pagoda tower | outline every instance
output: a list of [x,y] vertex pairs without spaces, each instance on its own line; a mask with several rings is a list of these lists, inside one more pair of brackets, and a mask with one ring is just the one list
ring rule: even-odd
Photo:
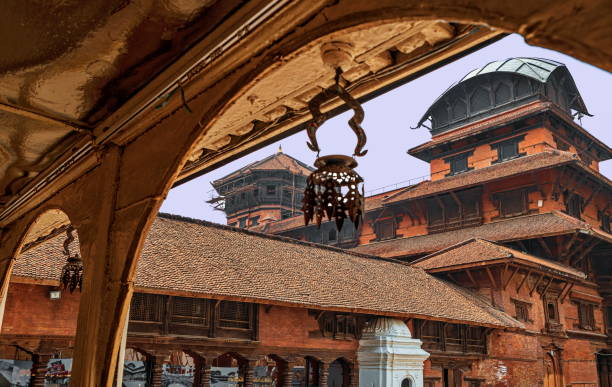
[[228,225],[247,228],[300,215],[303,195],[306,184],[306,178],[314,169],[287,154],[284,154],[280,146],[276,153],[259,161],[250,164],[211,183],[218,195],[209,201],[216,208],[225,212]]

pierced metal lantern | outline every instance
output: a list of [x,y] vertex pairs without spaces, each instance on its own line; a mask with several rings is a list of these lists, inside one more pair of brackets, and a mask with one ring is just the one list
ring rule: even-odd
[[[351,219],[356,229],[361,222],[364,211],[364,197],[363,178],[354,169],[358,165],[354,158],[343,155],[330,155],[328,156],[318,157],[314,164],[317,169],[308,177],[302,207],[306,225],[314,221],[319,227],[325,214],[329,220],[334,220],[339,232],[346,218]],[[309,109],[314,119],[306,131],[310,140],[307,144],[309,148],[319,154],[320,150],[316,138],[316,130],[330,117],[320,111],[320,105],[334,96],[341,98],[355,113],[349,121],[349,125],[355,133],[358,141],[353,156],[364,156],[368,151],[363,149],[366,142],[366,137],[365,133],[360,125],[364,118],[364,112],[359,102],[352,97],[340,83],[341,71],[337,68],[336,75],[336,83],[313,98],[309,103]]]
[[307,178],[307,185],[304,196],[303,208],[306,226],[313,219],[319,227],[325,214],[329,220],[334,220],[339,231],[342,227],[345,219],[349,218],[357,228],[362,218],[364,205],[363,192],[363,178],[352,169],[357,166],[357,162],[351,157],[342,155],[329,155],[317,159],[315,163],[316,170]]
[[60,282],[62,290],[69,290],[72,294],[77,288],[80,292],[82,290],[83,272],[83,263],[78,253],[71,255],[69,247],[74,238],[72,234],[74,228],[70,225],[66,231],[67,237],[63,245],[64,249],[63,252],[66,257],[67,255],[67,261],[63,267],[60,277]]

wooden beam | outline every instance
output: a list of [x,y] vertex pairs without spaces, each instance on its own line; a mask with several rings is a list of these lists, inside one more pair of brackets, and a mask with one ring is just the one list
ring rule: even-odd
[[519,285],[516,290],[517,294],[519,292],[523,285],[526,281],[529,276],[530,276],[532,272],[531,270],[527,270],[526,275],[524,277],[521,281]]
[[462,218],[462,213],[463,215],[462,208],[462,203],[459,199],[455,192],[451,191],[452,192],[449,192],[451,196],[456,203],[459,209],[459,217]]
[[534,286],[530,291],[529,295],[532,296],[535,291],[537,287],[540,283],[544,276],[545,275],[541,274],[540,275],[538,279],[534,285]]
[[566,282],[560,293],[560,298],[561,300],[563,296],[566,291],[570,285],[570,282]]
[[569,252],[571,248],[577,239],[579,235],[579,233],[577,232],[575,232],[570,239],[563,249],[563,257],[565,257]]
[[584,248],[586,244],[590,242],[593,238],[593,236],[588,236],[583,240],[581,241],[579,245],[576,245],[572,251],[568,252],[568,253],[564,258],[564,262],[569,265],[573,256],[578,252]]
[[506,282],[503,285],[502,290],[505,290],[514,277],[517,272],[519,271],[519,267],[517,266],[516,266]]
[[574,286],[574,284],[572,283],[569,288],[566,292],[561,299],[561,303],[563,304],[566,298],[569,294]]
[[515,242],[519,245],[522,250],[522,251],[527,252],[527,249],[525,245],[522,240],[518,240]]
[[507,263],[505,263],[502,271],[500,275],[500,281],[503,285],[503,280],[508,269],[509,264]]
[[591,194],[584,203],[583,206],[585,209],[587,206],[592,200],[600,191],[602,189],[603,185],[600,183],[599,185],[598,183],[597,189],[593,190],[592,190]]
[[477,290],[479,288],[478,284],[473,277],[470,269],[466,269],[466,273],[471,282]]
[[545,242],[543,238],[539,237],[541,238],[537,238],[538,242],[540,245],[545,251],[545,252],[549,258],[553,258],[553,255],[551,250],[547,243]]
[[552,284],[553,280],[553,277],[551,276],[542,293],[542,295],[546,294],[546,292],[551,284]]
[[489,267],[486,267],[485,269],[488,277],[491,283],[492,288],[497,288],[497,285],[495,281],[491,271]]
[[572,262],[573,265],[577,265],[579,263],[585,258],[587,254],[591,252],[593,248],[597,246],[599,243],[598,239],[592,238],[595,239],[588,247],[584,249],[580,255]]
[[453,282],[457,284],[459,283],[457,282],[455,277],[451,274],[453,273],[448,273],[446,274],[449,279]]

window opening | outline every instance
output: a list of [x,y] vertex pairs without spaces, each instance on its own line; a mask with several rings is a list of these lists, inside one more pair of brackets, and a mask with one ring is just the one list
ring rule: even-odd
[[497,193],[495,195],[498,201],[498,205],[499,215],[503,217],[510,217],[522,215],[528,213],[528,189],[518,189],[520,190],[515,190]]
[[528,322],[532,321],[529,316],[529,311],[531,307],[531,304],[521,301],[517,300],[513,300],[513,301],[515,305],[515,318],[520,321]]
[[496,143],[491,145],[492,148],[497,150],[498,158],[494,163],[497,163],[513,159],[525,155],[525,153],[519,153],[519,143],[524,139],[524,135],[512,139]]
[[577,308],[578,312],[579,322],[579,328],[586,330],[595,330],[595,324],[594,311],[595,305],[586,302],[576,301]]
[[240,329],[250,329],[250,308],[249,304],[239,302],[227,301],[221,301],[219,308],[219,325],[221,328]]
[[266,188],[266,194],[269,195],[275,195],[276,193],[276,186],[274,185],[267,185]]

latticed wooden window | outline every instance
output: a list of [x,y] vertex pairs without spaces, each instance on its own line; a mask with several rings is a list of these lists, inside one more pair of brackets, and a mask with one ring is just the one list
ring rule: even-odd
[[523,189],[508,191],[495,194],[499,203],[499,208],[500,216],[507,217],[522,215],[528,212],[528,205],[527,190]]
[[174,297],[172,301],[170,320],[171,323],[207,326],[209,319],[209,313],[208,300],[203,299],[180,297]]
[[589,303],[577,301],[576,302],[578,310],[579,324],[580,329],[591,330],[595,330],[595,322],[594,313],[595,305]]
[[515,318],[520,321],[529,322],[531,321],[529,314],[529,309],[530,311],[531,304],[517,300],[513,300],[513,301],[515,305]]
[[498,158],[495,162],[501,162],[513,159],[524,155],[524,153],[519,153],[519,145],[520,141],[524,139],[524,136],[520,136],[515,138],[494,144],[491,145],[492,148],[497,150]]
[[584,200],[581,196],[574,193],[566,193],[566,210],[567,214],[576,218],[580,219],[582,211],[582,204]]
[[221,301],[219,308],[219,325],[221,328],[240,329],[250,329],[250,305],[246,303],[227,301]]
[[396,233],[396,222],[394,218],[391,218],[382,220],[376,222],[376,227],[375,225],[376,231],[377,239],[390,239],[395,237]]
[[137,293],[134,293],[132,298],[130,310],[130,321],[155,322],[162,322],[164,304],[165,298],[161,295]]

